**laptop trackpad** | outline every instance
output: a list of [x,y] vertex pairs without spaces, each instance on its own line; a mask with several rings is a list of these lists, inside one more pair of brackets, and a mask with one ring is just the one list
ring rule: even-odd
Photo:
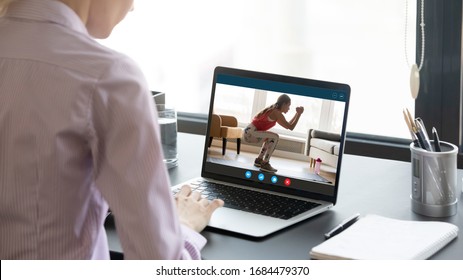
[[267,235],[288,225],[288,220],[285,220],[271,217],[255,214],[248,212],[223,207],[216,210],[213,214],[208,226],[221,229],[243,234],[258,237],[262,237]]

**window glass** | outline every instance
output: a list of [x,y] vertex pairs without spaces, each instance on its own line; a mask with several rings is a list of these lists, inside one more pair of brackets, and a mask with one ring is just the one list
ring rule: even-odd
[[[403,119],[402,109],[406,107],[414,113],[414,101],[411,97],[409,87],[409,68],[405,58],[406,48],[409,61],[415,61],[416,0],[409,0],[408,33],[405,37],[405,0],[399,0],[323,0],[256,0],[252,1],[240,0],[231,1],[217,0],[173,0],[169,1],[135,1],[135,9],[114,31],[111,37],[100,42],[110,47],[126,53],[137,61],[144,73],[152,90],[166,92],[167,103],[173,103],[180,112],[208,113],[213,68],[219,65],[350,84],[352,90],[347,131],[354,132],[408,138],[410,135]],[[336,108],[326,108],[321,104],[314,104],[312,108],[305,108],[326,115],[325,127],[336,126],[340,118]],[[243,122],[254,112],[243,108],[230,108],[230,113],[242,114]],[[297,129],[303,130],[312,124],[298,124]],[[264,100],[267,105],[273,98]]]
[[[236,117],[241,127],[245,127],[249,123],[252,118],[254,110],[253,107],[255,96],[255,90],[253,89],[241,87],[222,84],[216,84],[216,91],[221,93],[220,98],[215,101],[215,109],[221,112],[221,114],[228,115],[232,115]],[[232,107],[229,105],[234,103],[235,107]]]

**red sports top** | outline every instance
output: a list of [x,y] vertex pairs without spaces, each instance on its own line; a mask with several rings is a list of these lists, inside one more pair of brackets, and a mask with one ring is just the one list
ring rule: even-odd
[[270,121],[268,117],[272,110],[270,110],[270,111],[258,117],[254,117],[253,121],[252,119],[252,124],[256,127],[258,131],[265,131],[271,128],[276,125],[276,120],[274,121]]

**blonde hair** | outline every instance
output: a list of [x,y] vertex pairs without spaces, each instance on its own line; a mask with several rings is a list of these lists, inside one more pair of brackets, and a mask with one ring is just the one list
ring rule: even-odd
[[0,17],[4,15],[6,12],[8,7],[11,2],[16,1],[14,0],[0,0]]

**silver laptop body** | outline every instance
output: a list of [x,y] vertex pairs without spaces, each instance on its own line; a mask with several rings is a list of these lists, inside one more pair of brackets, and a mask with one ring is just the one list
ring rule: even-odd
[[[222,67],[217,67],[214,72],[207,130],[200,178],[196,178],[173,187],[175,193],[183,184],[189,184],[200,191],[202,185],[212,183],[240,189],[261,193],[269,193],[279,196],[283,201],[283,197],[317,203],[318,206],[289,218],[278,218],[278,215],[267,215],[227,207],[227,199],[224,199],[225,205],[214,213],[208,226],[214,228],[254,237],[263,237],[330,209],[336,203],[346,132],[346,126],[350,92],[350,87],[344,84],[244,70]],[[290,96],[292,104],[290,110],[285,116],[287,120],[291,119],[297,106],[304,106],[305,109],[297,125],[302,127],[304,132],[301,137],[301,129],[293,134],[288,129],[286,137],[282,134],[270,161],[279,170],[275,173],[262,171],[254,165],[254,160],[258,153],[260,147],[246,142],[242,139],[228,139],[225,155],[222,154],[221,140],[214,145],[209,146],[209,139],[213,115],[224,115],[236,117],[239,127],[243,128],[249,123],[256,112],[244,113],[240,110],[231,111],[227,108],[257,108],[256,103],[266,99],[271,103],[274,97],[285,93]],[[316,160],[311,164],[309,156],[320,155],[320,161],[324,162],[323,154],[337,154],[337,160],[327,165],[322,164],[320,173],[315,166]],[[298,139],[297,142],[305,147],[296,152],[282,142],[290,143],[291,139]],[[338,141],[319,139],[314,133],[340,136]],[[316,141],[323,144],[328,151],[318,151],[319,147],[312,147],[310,141],[315,145]],[[237,142],[241,142],[239,155]],[[277,125],[272,129],[283,129]],[[321,106],[320,110],[310,110]],[[308,135],[311,130],[314,137]]]

